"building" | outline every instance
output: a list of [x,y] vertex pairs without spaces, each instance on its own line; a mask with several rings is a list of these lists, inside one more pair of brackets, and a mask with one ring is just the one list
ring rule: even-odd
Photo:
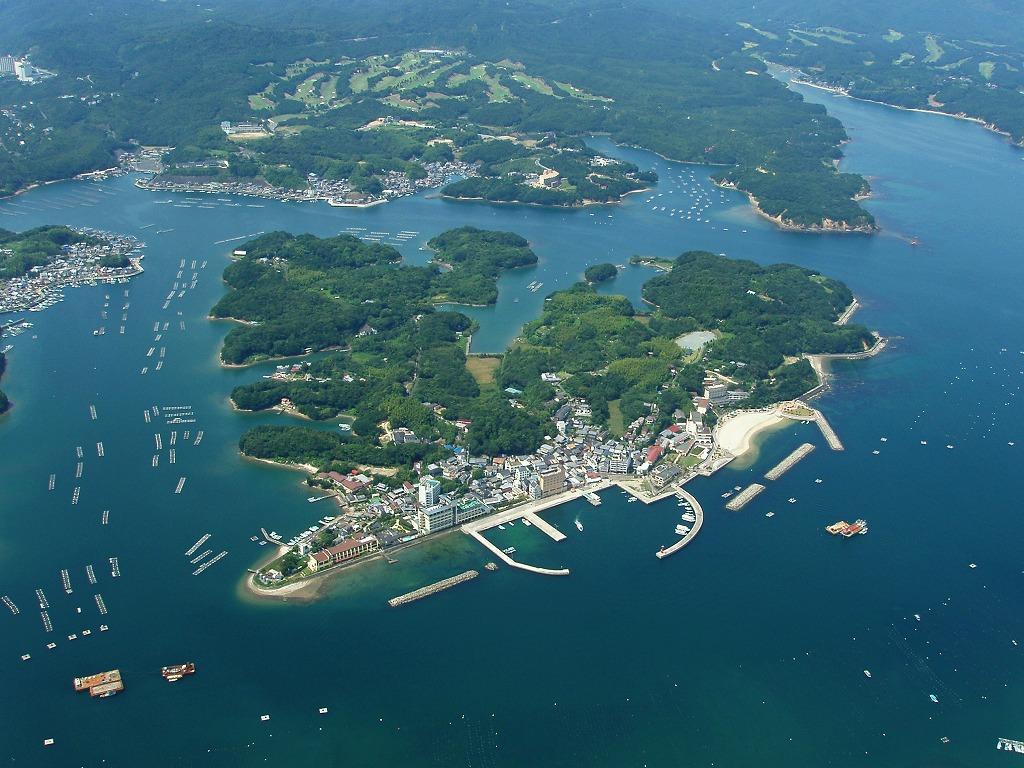
[[360,539],[350,539],[317,552],[310,554],[307,563],[311,571],[316,572],[333,566],[379,548],[379,543],[376,537],[371,535]]
[[632,470],[632,459],[628,452],[624,451],[618,451],[612,453],[609,457],[609,472],[613,474],[629,474]]
[[677,466],[669,463],[663,463],[654,469],[651,475],[654,484],[656,488],[662,488],[670,483],[682,474],[682,470]]
[[728,387],[724,384],[720,383],[712,383],[706,385],[704,391],[704,396],[712,405],[728,401],[729,395]]
[[547,497],[563,491],[565,479],[565,472],[563,468],[559,466],[542,471],[539,475],[539,486],[542,497]]
[[448,503],[446,504],[437,504],[423,508],[419,513],[419,521],[421,533],[431,533],[451,527],[455,522],[455,508],[453,504]]
[[441,489],[441,485],[439,481],[431,477],[425,477],[420,480],[418,493],[419,503],[422,507],[432,507],[438,504],[440,500]]
[[7,75],[15,75],[15,60],[13,56],[9,55],[0,56],[0,76]]
[[487,514],[491,512],[490,507],[478,499],[474,498],[460,500],[455,506],[454,517],[454,524],[459,525]]

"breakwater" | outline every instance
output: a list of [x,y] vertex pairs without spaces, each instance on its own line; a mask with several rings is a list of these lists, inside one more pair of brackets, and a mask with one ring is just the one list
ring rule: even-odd
[[418,600],[475,578],[480,574],[475,570],[469,570],[455,576],[442,580],[402,595],[387,600],[389,606],[396,607]]
[[801,460],[814,450],[815,446],[809,443],[804,443],[764,474],[766,479],[774,481],[787,472]]
[[753,483],[741,491],[725,504],[726,508],[732,511],[736,511],[741,509],[765,489],[765,486],[757,483]]

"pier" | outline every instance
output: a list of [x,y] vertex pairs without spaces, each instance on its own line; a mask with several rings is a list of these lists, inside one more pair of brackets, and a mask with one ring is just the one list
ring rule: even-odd
[[696,519],[690,531],[677,542],[669,547],[660,549],[656,554],[659,559],[663,559],[675,553],[690,543],[696,536],[702,526],[704,515],[701,505],[693,495],[681,488],[677,488],[675,492],[676,496],[680,499],[689,502],[693,510],[694,515]]
[[445,590],[475,578],[480,574],[475,570],[469,570],[455,576],[445,579],[388,600],[388,606],[395,607],[409,603]]
[[809,443],[804,443],[767,472],[765,474],[765,478],[773,481],[777,479],[787,472],[801,460],[814,450],[815,446]]
[[765,486],[757,483],[753,483],[741,491],[725,504],[726,508],[732,511],[737,511],[741,509],[765,489]]

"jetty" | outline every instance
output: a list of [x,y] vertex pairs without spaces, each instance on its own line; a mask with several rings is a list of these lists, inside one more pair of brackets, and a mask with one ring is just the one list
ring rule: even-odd
[[409,603],[445,590],[475,578],[480,574],[475,570],[469,570],[455,576],[445,579],[388,600],[388,606],[395,607]]
[[677,552],[691,542],[696,536],[702,526],[704,515],[701,505],[693,495],[681,488],[677,488],[674,493],[679,499],[689,502],[691,506],[695,517],[695,521],[689,532],[674,544],[669,547],[663,547],[656,553],[656,557],[663,559]]
[[809,443],[804,443],[796,449],[776,465],[763,475],[766,479],[774,481],[787,472],[801,460],[814,450],[815,446]]
[[732,511],[737,511],[741,509],[765,489],[765,486],[757,483],[753,483],[741,491],[729,501],[725,504],[726,508]]
[[844,451],[844,446],[825,416],[820,411],[816,411],[815,420],[819,428],[832,450],[837,451]]

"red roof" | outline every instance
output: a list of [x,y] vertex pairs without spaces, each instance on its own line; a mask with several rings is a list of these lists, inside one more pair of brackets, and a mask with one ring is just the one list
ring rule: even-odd
[[667,429],[671,432],[676,433],[680,433],[681,429],[680,425],[676,424],[671,424]]
[[660,457],[662,453],[662,449],[660,445],[653,445],[647,450],[646,457],[647,462],[652,463],[656,461]]
[[315,561],[319,564],[324,564],[330,562],[330,557],[327,552],[322,550],[311,554]]

